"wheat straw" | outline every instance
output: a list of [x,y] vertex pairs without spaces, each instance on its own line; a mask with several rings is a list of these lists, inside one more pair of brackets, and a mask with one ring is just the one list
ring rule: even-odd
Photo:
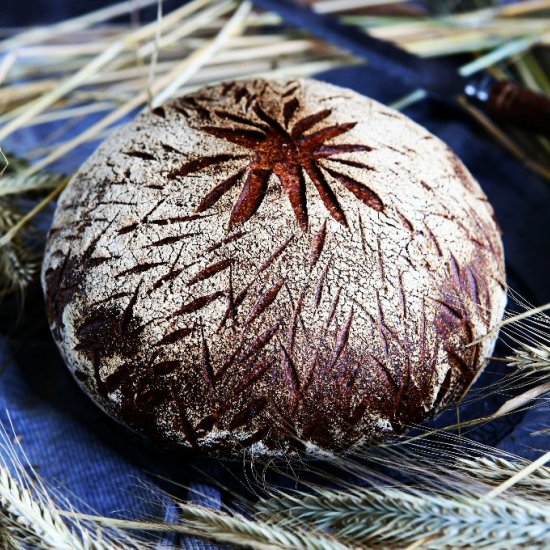
[[[284,56],[308,53],[319,55],[334,52],[334,49],[313,40],[306,39],[302,40],[290,40],[276,44],[263,45],[253,48],[229,49],[225,51],[220,51],[213,59],[206,59],[203,66],[211,68],[208,73],[199,73],[199,80],[211,80],[213,76],[223,77],[224,73],[239,70],[241,75],[246,70],[243,66],[242,61],[253,62],[257,59],[264,59],[270,63],[284,61]],[[143,86],[141,78],[147,74],[147,69],[143,67],[132,67],[130,68],[122,69],[100,73],[90,79],[90,84],[108,84],[118,82],[126,82],[128,87],[139,88]],[[9,102],[14,100],[21,101],[27,97],[31,97],[55,87],[58,81],[54,79],[47,79],[35,83],[11,87],[0,91],[0,101]],[[56,119],[56,110],[21,124],[22,128]],[[174,66],[175,62],[167,61],[157,64],[157,74],[163,74]],[[96,109],[95,105],[79,106],[75,109],[90,110]],[[112,92],[112,100],[120,102],[120,98]],[[8,120],[12,115],[8,114],[3,119]],[[345,57],[339,57],[344,63]],[[129,79],[136,79],[133,83]],[[200,41],[203,46],[205,41]],[[80,102],[83,98],[77,98]],[[107,105],[104,101],[101,105]],[[73,116],[79,116],[78,112]]]
[[463,76],[470,76],[486,68],[512,56],[518,55],[532,47],[540,41],[540,34],[535,35],[522,38],[509,42],[487,54],[459,68],[459,73]]
[[[268,78],[303,77],[326,71],[346,65],[350,66],[357,62],[350,58],[343,57],[335,59],[331,58],[303,63],[291,63],[287,66],[274,69],[272,61],[252,61],[246,64],[246,69],[241,62],[224,66],[222,73],[218,67],[205,67],[197,74],[189,78],[188,83],[177,90],[175,96],[181,95],[195,91],[204,83],[214,84],[234,77],[243,78],[247,77]],[[28,158],[37,158],[70,144],[74,138],[66,142],[58,142],[52,145],[35,149],[28,154]],[[90,135],[81,140],[75,147],[89,141],[107,138],[111,130],[107,129],[101,131],[97,134]],[[125,102],[130,98],[124,98]]]
[[251,10],[251,2],[245,0],[240,5],[233,15],[214,38],[189,56],[187,68],[179,73],[177,78],[173,79],[161,92],[156,95],[153,101],[153,107],[160,105],[175,95],[178,89],[209,60],[230,38],[241,32],[246,23],[246,19]]
[[162,34],[162,28],[161,23],[163,15],[162,6],[162,0],[157,0],[157,26],[154,38],[154,50],[151,56],[151,60],[149,65],[147,89],[148,97],[148,104],[150,108],[153,100],[152,86],[155,79],[160,47],[159,45]]
[[[140,28],[114,43],[75,74],[67,79],[61,82],[49,92],[32,103],[26,105],[22,111],[0,130],[0,141],[3,140],[24,124],[43,111],[71,91],[87,82],[91,76],[95,74],[102,68],[112,61],[126,49],[137,43],[157,31],[157,24],[153,23]],[[165,28],[190,15],[212,0],[195,0],[172,12],[162,20],[161,26]]]
[[512,17],[519,16],[534,12],[546,10],[550,9],[550,0],[524,0],[522,1],[514,2],[509,5],[504,5],[492,9],[497,13],[505,17]]

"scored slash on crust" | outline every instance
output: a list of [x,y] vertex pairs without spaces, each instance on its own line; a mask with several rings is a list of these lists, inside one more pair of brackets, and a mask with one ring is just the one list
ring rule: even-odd
[[[319,161],[327,160],[346,165],[344,160],[331,158],[337,154],[368,152],[373,148],[364,144],[334,144],[329,141],[345,134],[356,126],[356,122],[342,123],[326,126],[310,133],[306,133],[330,117],[332,109],[325,109],[299,119],[289,128],[291,120],[300,109],[300,101],[295,97],[286,101],[282,108],[283,125],[266,112],[256,96],[249,114],[242,116],[235,113],[218,110],[214,112],[218,119],[235,123],[240,126],[209,125],[201,124],[199,129],[215,137],[248,149],[253,152],[246,167],[235,172],[214,187],[200,202],[197,211],[202,212],[212,207],[230,190],[244,179],[243,186],[230,214],[229,227],[244,223],[254,215],[266,197],[271,176],[276,176],[288,198],[296,219],[303,231],[308,230],[308,215],[305,174],[309,177],[328,212],[337,221],[347,226],[346,216],[326,176],[326,172],[338,183],[370,207],[379,212],[383,210],[384,206],[379,196],[365,184],[338,170],[322,166]],[[229,161],[243,159],[242,155],[219,154],[192,159],[170,173],[171,178],[186,176]],[[197,108],[198,103],[195,99],[189,106],[204,120],[204,113]],[[354,160],[353,166],[371,171],[372,167]]]

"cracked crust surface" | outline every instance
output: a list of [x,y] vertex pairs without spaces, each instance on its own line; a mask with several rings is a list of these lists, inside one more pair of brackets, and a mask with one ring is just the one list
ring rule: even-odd
[[288,454],[299,448],[344,449],[389,437],[426,418],[457,397],[472,382],[493,346],[492,340],[466,347],[501,319],[505,302],[503,249],[492,210],[478,184],[445,144],[398,112],[351,91],[312,80],[248,80],[211,86],[141,115],[106,140],[76,174],[60,198],[47,246],[42,275],[50,324],[61,353],[78,381],[102,408],[127,425],[159,441],[232,457],[247,449],[258,455]]

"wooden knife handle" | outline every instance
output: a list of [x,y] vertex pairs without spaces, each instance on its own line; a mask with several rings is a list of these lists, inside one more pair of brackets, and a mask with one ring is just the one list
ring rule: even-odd
[[495,117],[505,122],[509,122],[522,129],[540,134],[550,138],[550,98],[509,81],[496,81],[492,87],[487,90],[487,98],[485,104],[486,110]]

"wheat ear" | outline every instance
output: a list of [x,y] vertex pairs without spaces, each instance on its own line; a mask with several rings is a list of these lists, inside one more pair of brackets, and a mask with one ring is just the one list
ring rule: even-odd
[[256,549],[265,549],[322,550],[349,550],[351,547],[331,537],[309,532],[303,529],[297,528],[290,530],[248,519],[238,514],[232,515],[197,506],[181,505],[182,515],[182,525],[188,527],[197,534],[219,542],[239,545]]
[[32,491],[24,487],[9,471],[6,467],[0,467],[0,503],[2,518],[8,532],[12,535],[12,539],[41,548],[55,550],[89,550],[93,548],[99,550],[98,546],[85,545],[62,520],[55,507],[36,498]]
[[415,542],[430,540],[429,548],[443,548],[486,547],[507,549],[526,544],[531,548],[548,548],[550,544],[550,505],[543,501],[535,501],[515,496],[504,498],[480,500],[479,495],[464,491],[456,494],[431,492],[420,490],[384,487],[380,488],[357,489],[347,492],[342,492],[319,489],[316,495],[300,494],[269,499],[259,505],[259,517],[282,525],[307,524],[318,529],[330,529],[337,536],[343,536],[362,544],[366,543],[391,545],[400,547]]
[[[526,467],[527,461],[512,461],[499,457],[476,457],[466,458],[458,458],[455,466],[472,478],[491,484],[503,482]],[[550,491],[550,467],[543,466],[538,468],[516,484],[516,488],[521,491],[534,492],[546,492]]]

